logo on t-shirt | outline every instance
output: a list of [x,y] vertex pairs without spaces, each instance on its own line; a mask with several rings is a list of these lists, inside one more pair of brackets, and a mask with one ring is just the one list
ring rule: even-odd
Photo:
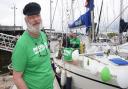
[[48,47],[46,43],[38,45],[34,48],[33,47],[33,51],[36,55],[37,54],[40,52],[45,51]]

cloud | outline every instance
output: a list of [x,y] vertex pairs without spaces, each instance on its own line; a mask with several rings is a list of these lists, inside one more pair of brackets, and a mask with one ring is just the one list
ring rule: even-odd
[[44,26],[50,27],[49,26],[49,4],[47,3],[50,3],[46,0],[1,0],[0,7],[0,12],[2,12],[0,16],[0,24],[3,25],[13,25],[14,23],[14,8],[13,10],[14,5],[15,5],[17,9],[16,10],[16,25],[20,25],[25,27],[24,16],[22,12],[23,9],[26,4],[30,2],[38,2],[41,6],[42,8],[41,15],[43,19],[43,22]]

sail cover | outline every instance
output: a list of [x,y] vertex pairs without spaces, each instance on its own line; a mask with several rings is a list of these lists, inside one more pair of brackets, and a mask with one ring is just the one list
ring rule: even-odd
[[87,11],[76,20],[73,22],[69,24],[68,25],[69,28],[73,28],[83,26],[83,24],[86,28],[87,27],[91,26],[91,11],[94,7],[94,0],[88,0],[88,4],[86,5]]
[[120,19],[120,24],[119,33],[127,32],[128,28],[128,22],[125,22],[124,19]]

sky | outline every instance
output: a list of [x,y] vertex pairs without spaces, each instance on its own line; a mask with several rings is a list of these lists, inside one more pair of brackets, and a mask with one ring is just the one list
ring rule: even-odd
[[48,11],[49,7],[48,3],[50,3],[46,0],[0,0],[1,1],[0,6],[0,12],[2,12],[0,15],[0,24],[3,25],[14,25],[14,5],[15,5],[17,9],[16,10],[16,18],[15,16],[16,21],[16,25],[24,26],[25,28],[24,16],[22,12],[22,11],[24,7],[28,2],[33,2],[31,1],[38,2],[40,4],[42,9],[41,14],[42,19],[46,22],[42,23],[45,24],[43,25],[47,27],[45,28],[49,27],[49,13]]
[[[41,11],[41,15],[43,22],[43,27],[45,28],[49,28],[50,26],[50,14],[49,16],[50,8],[50,0],[0,0],[0,13],[1,11],[0,18],[0,25],[14,25],[14,5],[15,5],[17,9],[16,10],[16,25],[21,26],[23,26],[25,30],[26,28],[26,26],[24,20],[24,16],[22,12],[22,11],[24,7],[28,2],[32,2],[32,1],[36,2],[40,4],[42,9]],[[62,0],[58,0],[58,1],[57,7],[53,24],[53,28],[57,30],[57,31],[68,30],[67,27],[68,22],[72,19],[71,6],[71,0],[63,0],[63,6],[62,4]],[[120,11],[120,0],[103,0],[104,4],[101,23],[104,23],[99,26],[103,29],[106,30],[105,28],[119,15]],[[84,1],[86,0],[75,0],[74,5],[73,3],[74,13],[75,11],[74,18],[76,19],[82,14],[86,11],[84,5]],[[102,0],[96,0],[95,1],[95,22],[96,20],[97,22],[100,9],[101,2]],[[111,29],[117,29],[118,25],[119,19],[118,19],[108,28]],[[55,8],[56,2],[57,0],[52,0],[52,15],[53,15]],[[124,16],[126,19],[127,22],[128,20],[128,16],[126,13]],[[125,2],[124,8],[127,4],[128,6],[128,1],[126,0],[124,0]],[[63,7],[63,16],[62,15],[62,5]],[[63,30],[62,27],[62,23],[63,25]],[[62,20],[62,16],[63,18]]]
[[[15,18],[15,22],[16,26],[23,26],[24,29],[26,29],[26,24],[25,24],[23,12],[22,12],[25,5],[30,2],[36,2],[40,4],[41,8],[41,15],[42,19],[43,27],[47,29],[50,28],[50,0],[0,0],[0,13],[1,11],[0,18],[0,25],[6,25],[13,26],[14,24],[14,4],[16,7],[15,13],[16,11]],[[58,0],[58,3],[54,19],[53,25],[53,29],[56,29],[58,31],[62,31],[62,19],[61,21],[62,15],[61,0]],[[55,7],[57,0],[52,0],[52,15],[53,15],[55,8]],[[52,17],[53,19],[53,16]]]

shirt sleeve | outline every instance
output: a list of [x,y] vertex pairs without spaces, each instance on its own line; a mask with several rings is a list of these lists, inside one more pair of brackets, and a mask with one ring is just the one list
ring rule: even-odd
[[25,68],[26,68],[27,58],[26,50],[24,46],[19,43],[17,43],[13,51],[12,58],[11,57],[12,61],[12,65],[13,69],[14,70],[18,72],[24,72]]

